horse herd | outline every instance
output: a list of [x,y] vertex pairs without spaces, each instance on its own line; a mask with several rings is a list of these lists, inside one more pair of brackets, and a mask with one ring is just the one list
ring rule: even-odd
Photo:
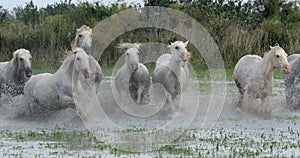
[[[13,96],[23,94],[29,106],[32,111],[42,111],[46,109],[57,110],[68,108],[68,107],[75,108],[74,99],[72,91],[72,85],[80,86],[79,79],[91,79],[95,84],[95,88],[98,93],[102,75],[101,67],[91,54],[92,40],[92,29],[85,25],[77,30],[74,44],[71,51],[69,51],[60,67],[54,74],[48,73],[43,73],[32,76],[31,62],[32,58],[29,51],[25,49],[20,49],[14,52],[11,61],[0,63],[0,94],[7,93]],[[150,98],[149,91],[151,84],[159,84],[164,87],[166,94],[166,102],[169,106],[172,114],[178,108],[175,103],[177,98],[186,90],[189,78],[189,73],[188,62],[190,55],[187,49],[188,42],[176,41],[167,46],[171,53],[161,55],[156,61],[152,79],[146,66],[139,62],[139,49],[142,44],[136,43],[123,43],[118,45],[118,48],[125,49],[124,58],[124,64],[116,73],[114,82],[118,93],[132,99],[138,105],[148,105]],[[240,94],[238,105],[242,110],[249,110],[251,106],[251,100],[261,98],[261,108],[256,111],[270,114],[272,109],[268,101],[268,97],[272,91],[274,69],[281,69],[284,73],[284,81],[286,88],[286,98],[288,106],[291,110],[295,110],[299,109],[300,99],[299,97],[300,89],[298,81],[300,81],[300,54],[295,54],[288,57],[284,49],[277,45],[270,48],[263,58],[256,55],[246,55],[239,60],[234,69],[233,78],[239,90]]]

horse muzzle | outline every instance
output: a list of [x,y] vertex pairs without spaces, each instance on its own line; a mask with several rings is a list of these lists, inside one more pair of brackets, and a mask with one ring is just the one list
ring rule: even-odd
[[291,71],[291,69],[290,65],[285,65],[284,68],[284,72],[285,74],[289,74]]
[[83,74],[85,78],[88,78],[92,76],[92,70],[89,68],[87,68],[84,72]]
[[26,77],[31,77],[32,75],[32,69],[31,68],[27,68],[26,67],[25,72]]
[[188,52],[184,52],[183,54],[182,52],[183,60],[181,60],[185,62],[190,58],[190,54]]

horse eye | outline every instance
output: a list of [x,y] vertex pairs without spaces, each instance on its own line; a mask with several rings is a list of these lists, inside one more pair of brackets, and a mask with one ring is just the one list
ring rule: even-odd
[[278,58],[281,56],[277,55],[275,56]]
[[124,53],[128,56],[129,56],[129,53]]
[[29,58],[30,62],[32,59],[33,58]]
[[79,37],[82,37],[82,35],[79,35]]
[[79,57],[75,58],[79,61],[81,60]]
[[175,49],[178,50],[181,48],[179,46],[175,46]]
[[20,61],[23,61],[23,58],[20,58]]

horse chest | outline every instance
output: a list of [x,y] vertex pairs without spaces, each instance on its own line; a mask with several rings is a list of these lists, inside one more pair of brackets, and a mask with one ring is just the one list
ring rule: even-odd
[[165,84],[163,84],[167,86],[165,86],[168,92],[172,94],[172,98],[174,98],[179,94],[181,93],[181,89],[180,82],[178,79],[177,75],[172,71],[170,71],[166,76],[165,80]]
[[246,88],[245,88],[247,92],[254,95],[258,98],[265,97],[271,93],[272,91],[272,80],[264,77],[255,77],[253,78],[249,78],[247,82]]
[[72,91],[72,89],[71,80],[68,78],[66,78],[62,77],[62,79],[61,77],[57,83],[57,86],[60,92],[64,94],[71,95]]

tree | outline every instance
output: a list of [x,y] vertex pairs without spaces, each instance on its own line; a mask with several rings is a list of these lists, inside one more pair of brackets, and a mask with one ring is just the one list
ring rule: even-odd
[[7,17],[8,13],[8,11],[7,10],[2,7],[4,6],[0,6],[0,23],[2,24]]
[[157,6],[168,7],[172,4],[176,3],[178,1],[176,0],[144,0],[145,6]]
[[15,14],[17,19],[23,22],[27,25],[30,25],[34,30],[39,21],[39,13],[37,8],[38,7],[34,5],[32,1],[31,0],[28,4],[27,2],[25,8],[23,8],[19,6],[13,9],[13,10]]

